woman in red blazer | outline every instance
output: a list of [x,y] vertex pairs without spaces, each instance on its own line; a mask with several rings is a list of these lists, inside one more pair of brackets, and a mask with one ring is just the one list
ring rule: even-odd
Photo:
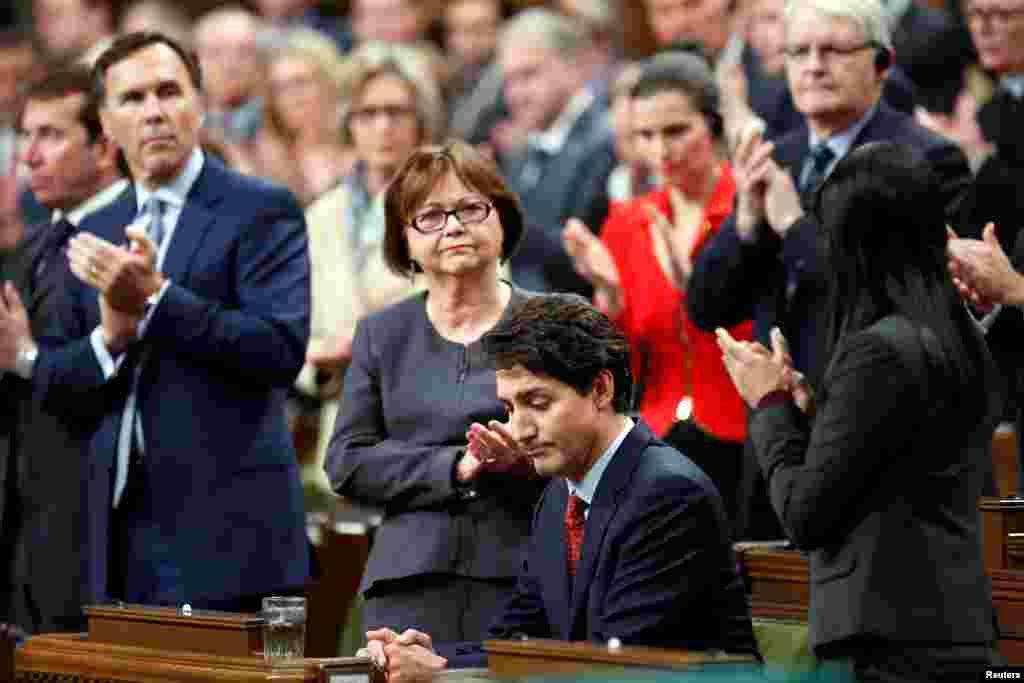
[[[726,372],[713,335],[694,326],[686,313],[686,287],[693,258],[731,212],[736,187],[725,152],[718,94],[709,66],[699,57],[685,52],[662,55],[646,62],[631,92],[634,149],[664,179],[660,189],[619,205],[604,224],[599,240],[579,221],[571,221],[562,237],[579,270],[595,285],[595,303],[620,325],[633,347],[633,370],[642,391],[638,411],[654,431],[696,462],[716,484],[733,516],[746,428],[746,411]],[[731,331],[738,338],[751,339],[751,324],[748,320]]]

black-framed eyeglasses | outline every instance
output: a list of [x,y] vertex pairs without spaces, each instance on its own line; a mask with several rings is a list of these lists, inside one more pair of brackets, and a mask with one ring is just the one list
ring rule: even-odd
[[812,50],[816,49],[820,59],[824,62],[832,62],[844,57],[850,56],[858,52],[868,49],[876,49],[877,43],[869,41],[860,44],[848,46],[829,44],[825,44],[814,46],[807,44],[799,44],[784,47],[783,52],[788,59],[794,62],[804,62],[810,57]]
[[491,204],[481,200],[475,200],[462,203],[452,209],[431,208],[420,213],[413,217],[409,225],[422,234],[432,234],[444,229],[450,216],[454,216],[462,226],[480,223],[488,218],[493,208]]

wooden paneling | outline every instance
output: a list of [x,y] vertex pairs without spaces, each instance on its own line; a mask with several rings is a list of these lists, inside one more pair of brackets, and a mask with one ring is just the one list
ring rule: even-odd
[[[323,659],[301,659],[267,662],[261,657],[230,657],[197,653],[150,649],[93,642],[83,635],[48,635],[32,637],[16,653],[16,681],[88,681],[95,683],[242,683],[273,681],[280,683],[318,683]],[[352,675],[369,683],[370,660],[352,658],[347,660],[329,660],[337,667],[347,665]]]
[[[807,621],[809,587],[808,564],[806,556],[799,551],[768,548],[742,550],[741,560],[751,588],[750,603],[752,618],[781,618]],[[993,591],[993,602],[999,619],[1001,635],[999,643],[1000,652],[1011,665],[1024,665],[1024,572],[1010,569],[989,569]]]
[[632,670],[691,670],[752,664],[756,661],[751,656],[713,655],[703,652],[625,646],[613,647],[581,642],[570,642],[540,639],[485,641],[484,646],[488,654],[488,666],[494,677],[503,680],[550,676],[571,676],[599,672],[614,672],[627,673]]

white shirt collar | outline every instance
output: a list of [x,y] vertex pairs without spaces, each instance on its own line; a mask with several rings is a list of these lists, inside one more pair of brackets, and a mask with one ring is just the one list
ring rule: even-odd
[[911,4],[911,0],[883,0],[884,8],[891,22],[894,24],[909,10]]
[[627,417],[623,429],[600,457],[590,468],[581,482],[576,482],[566,479],[570,495],[576,495],[588,504],[588,507],[592,502],[600,481],[613,456],[633,428],[635,423],[632,419]]
[[[77,227],[86,216],[112,203],[127,187],[128,181],[124,179],[119,179],[83,202],[66,214],[68,222]],[[53,212],[51,220],[55,223],[65,215],[63,211],[58,209]]]
[[553,156],[560,152],[566,141],[572,128],[583,113],[592,103],[594,98],[589,89],[583,88],[572,97],[552,125],[546,130],[541,133],[530,135],[530,144],[540,148]]
[[201,149],[197,146],[192,152],[184,168],[173,181],[154,190],[148,190],[139,182],[134,183],[138,210],[144,207],[151,196],[156,196],[167,203],[179,208],[183,207],[188,194],[201,172],[205,159]]
[[1024,74],[1017,73],[1015,74],[1007,74],[1000,78],[1000,84],[1015,97],[1018,98],[1024,97]]

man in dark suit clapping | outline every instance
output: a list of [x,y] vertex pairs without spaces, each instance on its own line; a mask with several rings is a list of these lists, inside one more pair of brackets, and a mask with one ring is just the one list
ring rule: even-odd
[[[90,423],[75,415],[54,416],[42,410],[31,396],[31,385],[15,374],[7,374],[2,381],[3,402],[10,407],[10,422],[4,428],[10,441],[0,460],[3,531],[0,542],[5,550],[1,594],[6,604],[0,620],[8,620],[31,632],[78,630],[83,626],[80,600],[81,486],[84,457]],[[85,217],[111,203],[128,185],[120,178],[116,146],[103,134],[88,68],[74,67],[53,71],[28,87],[17,123],[21,143],[20,160],[27,167],[34,196],[53,213],[48,221],[30,227],[9,261],[12,285],[26,303],[32,333],[39,336],[56,319],[59,308],[66,305],[65,289],[70,276],[62,250]]]
[[[738,193],[735,213],[697,258],[688,291],[688,310],[695,324],[709,331],[753,318],[755,338],[767,345],[771,328],[777,325],[790,342],[795,368],[816,382],[823,372],[824,301],[829,273],[820,247],[818,222],[804,211],[804,203],[848,151],[868,142],[885,140],[907,144],[921,151],[942,177],[943,201],[954,224],[960,224],[961,197],[970,184],[970,171],[963,154],[952,142],[923,129],[909,116],[891,109],[880,98],[892,58],[892,45],[885,13],[878,0],[796,0],[788,4],[785,19],[786,76],[796,106],[807,124],[772,143],[763,142],[756,133],[745,137],[735,151],[734,165]],[[767,529],[747,527],[745,537],[772,537],[781,534],[773,514],[765,505],[763,513],[750,512],[746,517],[768,520]],[[750,466],[752,476],[760,475]]]
[[74,276],[57,324],[37,342],[19,325],[24,313],[17,299],[0,306],[0,368],[15,368],[15,354],[1,351],[20,345],[36,355],[18,371],[31,378],[35,398],[57,414],[99,413],[89,449],[85,503],[86,598],[252,611],[264,594],[302,592],[309,561],[298,472],[284,409],[285,394],[303,363],[309,328],[309,278],[304,219],[290,192],[230,171],[198,147],[202,115],[200,70],[184,47],[159,33],[134,33],[120,37],[98,59],[93,72],[104,130],[123,152],[134,182],[118,201],[87,219],[69,245],[68,258]]

